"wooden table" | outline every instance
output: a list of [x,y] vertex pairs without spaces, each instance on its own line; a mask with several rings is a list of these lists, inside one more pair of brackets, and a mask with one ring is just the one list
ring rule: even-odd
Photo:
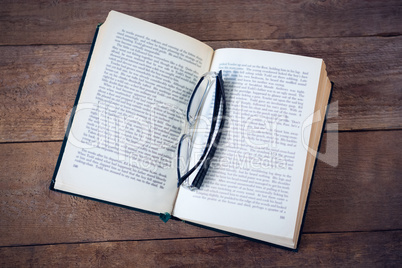
[[[297,266],[402,266],[402,1],[392,1],[261,1],[171,1],[167,2],[143,1],[15,1],[9,0],[0,4],[0,261],[0,267],[29,266],[130,266],[200,266],[204,267]],[[335,82],[327,126],[322,147],[322,153],[333,153],[334,148],[325,146],[326,142],[337,135],[338,163],[333,165],[318,161],[313,182],[299,249],[295,252],[197,227],[178,221],[163,222],[156,216],[52,191],[49,186],[64,135],[67,116],[72,107],[88,53],[96,24],[104,21],[111,8],[167,27],[192,36],[215,47],[243,47],[283,52],[324,58],[330,79]]]

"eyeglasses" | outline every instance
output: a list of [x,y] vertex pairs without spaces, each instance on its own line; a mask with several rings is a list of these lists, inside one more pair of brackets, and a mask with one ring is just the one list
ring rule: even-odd
[[211,72],[205,74],[201,77],[194,90],[191,97],[187,108],[186,119],[186,131],[181,137],[178,145],[177,158],[178,188],[181,185],[192,190],[200,188],[209,167],[210,161],[214,155],[221,136],[222,130],[225,122],[226,104],[224,94],[224,89],[222,75],[222,70],[219,73]]

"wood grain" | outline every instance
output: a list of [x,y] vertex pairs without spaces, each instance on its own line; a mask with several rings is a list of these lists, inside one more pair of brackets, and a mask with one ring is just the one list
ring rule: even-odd
[[28,266],[43,267],[56,267],[60,266],[77,267],[197,267],[293,267],[298,266],[315,267],[329,264],[334,267],[344,266],[351,267],[371,267],[375,266],[398,267],[402,260],[402,255],[400,250],[402,246],[402,231],[390,231],[388,232],[365,232],[341,234],[337,233],[329,234],[308,234],[302,235],[299,252],[295,252],[265,245],[233,237],[203,238],[193,239],[109,242],[97,243],[70,244],[0,248],[0,266],[5,267],[24,267]]
[[383,35],[401,35],[402,13],[401,1],[360,0],[350,1],[308,1],[304,0],[292,1],[224,1],[201,0],[195,1],[108,1],[38,1],[10,0],[2,1],[0,27],[2,34],[0,38],[0,45],[61,44],[78,44],[91,42],[92,34],[96,25],[104,21],[109,11],[113,9],[172,29],[205,41],[220,40],[240,40],[333,37],[345,37]]
[[402,229],[402,216],[401,212],[402,202],[402,186],[400,182],[402,174],[402,151],[394,148],[402,148],[401,131],[376,131],[374,132],[351,132],[339,133],[339,142],[335,143],[337,133],[327,133],[322,140],[320,151],[322,155],[327,154],[330,158],[338,149],[338,165],[334,164],[333,159],[326,162],[318,160],[312,184],[303,232],[328,232],[385,230]]
[[[61,143],[57,142],[44,142],[41,143],[0,144],[0,169],[2,173],[0,177],[0,246],[86,242],[105,241],[163,239],[218,236],[222,234],[176,221],[170,221],[165,224],[156,216],[61,193],[48,190]],[[322,161],[318,161],[305,221],[303,232],[340,232],[402,229],[402,217],[400,210],[402,203],[402,190],[400,182],[402,152],[393,150],[402,146],[401,131],[379,131],[375,132],[347,132],[339,134],[339,163],[335,168]],[[335,152],[335,148],[325,146],[333,133],[325,134],[321,152]]]
[[[400,129],[402,125],[402,37],[366,37],[364,38],[332,38],[290,40],[209,42],[213,48],[230,47],[249,48],[291,53],[316,57],[323,57],[326,63],[330,79],[335,82],[332,99],[334,106],[330,108],[327,129],[334,130]],[[89,49],[89,45],[73,45],[69,46],[12,46],[0,47],[0,142],[61,140],[65,132],[65,124],[73,104]],[[338,111],[334,108],[338,104]]]
[[64,125],[68,114],[72,109],[90,46],[21,46],[23,47],[0,47],[0,141],[36,141],[62,139],[65,131]]

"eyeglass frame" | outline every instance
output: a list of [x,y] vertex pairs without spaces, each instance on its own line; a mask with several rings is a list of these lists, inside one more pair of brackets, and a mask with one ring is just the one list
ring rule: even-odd
[[[226,108],[226,102],[224,92],[224,84],[222,76],[222,72],[221,69],[218,73],[214,72],[216,81],[215,86],[215,96],[213,113],[211,126],[207,142],[205,147],[203,153],[197,163],[182,176],[180,173],[180,150],[182,145],[182,141],[190,134],[186,133],[182,135],[178,144],[177,153],[177,166],[178,182],[177,187],[183,184],[184,181],[201,165],[201,166],[191,185],[185,187],[191,190],[200,189],[210,165],[210,161],[214,155],[220,139],[225,122]],[[189,111],[194,97],[201,83],[212,72],[209,72],[202,76],[196,86],[189,101],[186,114],[186,118],[187,122],[190,126],[194,124],[194,122],[190,122],[189,115]],[[221,119],[218,130],[214,140],[212,141],[218,119],[221,103],[222,107]],[[204,95],[201,101],[199,107],[203,106],[205,101],[205,97]],[[198,107],[195,121],[199,120],[199,109]],[[208,87],[204,94],[208,94]]]

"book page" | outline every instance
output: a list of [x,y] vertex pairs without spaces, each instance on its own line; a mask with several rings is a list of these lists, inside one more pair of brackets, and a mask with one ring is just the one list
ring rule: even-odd
[[202,74],[208,71],[213,53],[211,48],[195,39],[154,24],[112,11],[104,24],[100,28],[87,74],[64,153],[56,178],[55,189],[61,190],[158,213],[171,212],[177,192],[176,149],[184,120],[187,104],[195,85]]
[[279,244],[277,237],[283,237],[282,245],[288,246],[292,243],[296,222],[307,151],[302,143],[308,145],[312,118],[320,75],[322,60],[299,56],[264,51],[240,49],[220,49],[216,51],[211,69],[215,71],[222,70],[227,104],[227,112],[225,128],[219,145],[200,191],[193,192],[181,188],[175,206],[174,215],[180,218],[264,240],[269,237]]

